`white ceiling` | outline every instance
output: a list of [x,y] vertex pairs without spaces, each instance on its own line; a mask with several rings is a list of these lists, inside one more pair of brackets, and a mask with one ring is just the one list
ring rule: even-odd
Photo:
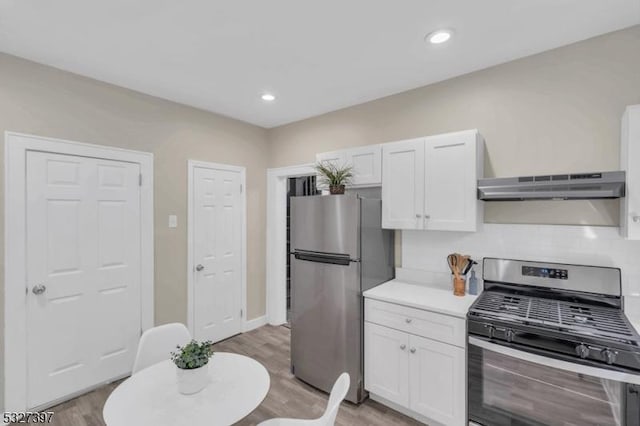
[[[272,127],[417,87],[608,32],[640,23],[640,0],[245,0],[55,0],[0,0],[0,51],[142,92],[190,105],[266,127]],[[446,45],[432,46],[422,42],[426,33],[442,27],[455,28],[455,37]],[[259,98],[264,91],[274,92],[277,101],[267,104]]]

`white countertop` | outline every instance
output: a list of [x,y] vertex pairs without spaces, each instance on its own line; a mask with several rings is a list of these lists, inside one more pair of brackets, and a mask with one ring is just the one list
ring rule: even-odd
[[365,298],[388,302],[458,317],[465,318],[470,305],[474,302],[477,296],[466,295],[464,296],[454,296],[453,289],[447,290],[425,285],[411,284],[395,279],[368,290],[363,293]]

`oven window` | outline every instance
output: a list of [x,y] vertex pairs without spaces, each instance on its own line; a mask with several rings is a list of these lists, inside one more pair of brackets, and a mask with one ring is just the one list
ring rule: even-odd
[[624,409],[625,385],[611,380],[597,378],[540,365],[483,349],[471,344],[469,348],[469,413],[471,420],[483,425],[492,426],[509,425],[513,426],[530,425],[566,426],[571,425],[587,426],[624,425]]

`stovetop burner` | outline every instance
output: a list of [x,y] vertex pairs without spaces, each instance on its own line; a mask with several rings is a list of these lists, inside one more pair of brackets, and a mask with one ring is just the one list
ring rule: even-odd
[[469,336],[488,340],[494,343],[563,359],[574,359],[578,362],[607,368],[640,371],[640,336],[626,318],[622,309],[621,284],[621,274],[619,269],[613,268],[485,258],[483,262],[484,291],[472,305],[467,316],[467,327]]
[[498,291],[487,291],[481,295],[470,311],[474,314],[522,324],[536,325],[578,335],[596,336],[607,339],[613,339],[639,346],[640,337],[630,325],[620,309],[593,305],[582,304],[568,301],[543,298],[524,295],[515,295]]

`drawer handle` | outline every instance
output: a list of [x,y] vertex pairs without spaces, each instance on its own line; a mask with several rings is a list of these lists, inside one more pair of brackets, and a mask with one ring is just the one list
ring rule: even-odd
[[410,351],[411,353],[415,353],[416,352],[416,348],[411,348]]
[[411,323],[412,321],[412,319],[410,318],[406,318],[405,321],[407,324]]
[[405,350],[406,349],[406,345],[405,344],[401,344],[400,347],[401,350]]

